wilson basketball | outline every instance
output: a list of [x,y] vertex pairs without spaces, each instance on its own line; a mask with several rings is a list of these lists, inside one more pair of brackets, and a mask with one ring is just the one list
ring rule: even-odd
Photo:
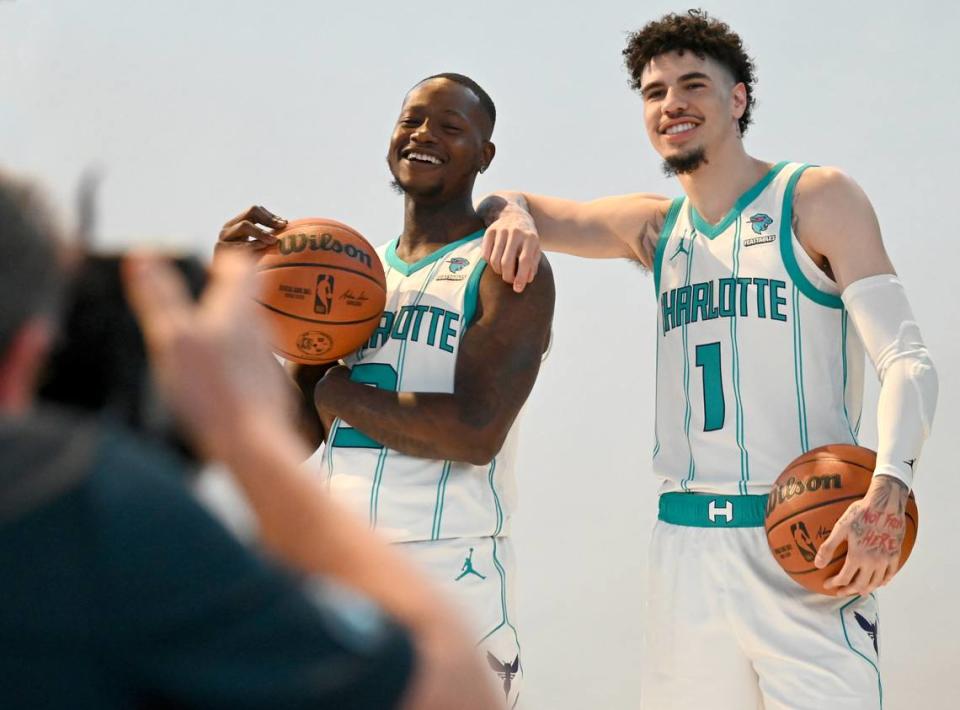
[[[866,448],[850,445],[828,445],[810,451],[791,462],[777,480],[768,498],[765,526],[771,551],[783,569],[798,583],[812,591],[833,596],[836,592],[822,587],[825,580],[839,573],[846,558],[847,547],[845,542],[838,547],[832,560],[822,569],[815,568],[814,559],[818,549],[826,540],[834,526],[849,505],[866,495],[876,463],[876,453]],[[904,536],[900,560],[901,568],[911,553],[917,535],[918,509],[912,491],[907,502]],[[900,532],[892,529],[881,536]]]
[[257,265],[257,301],[265,309],[273,331],[272,345],[278,355],[303,364],[318,364],[334,361],[357,350],[370,336],[379,323],[384,308],[386,295],[384,270],[375,249],[355,230],[337,221],[319,218],[309,218],[290,222],[285,230],[277,235],[278,242],[264,254]]

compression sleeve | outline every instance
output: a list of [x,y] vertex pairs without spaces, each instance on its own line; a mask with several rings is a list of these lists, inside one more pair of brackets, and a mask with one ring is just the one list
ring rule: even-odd
[[864,278],[849,285],[842,293],[842,299],[877,373],[881,383],[878,405],[878,453],[875,474],[893,476],[911,487],[923,443],[930,432],[937,402],[938,382],[936,370],[924,343],[902,285],[896,275],[885,274]]

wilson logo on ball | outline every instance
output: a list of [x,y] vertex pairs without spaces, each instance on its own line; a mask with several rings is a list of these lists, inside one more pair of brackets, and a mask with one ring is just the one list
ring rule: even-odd
[[840,474],[833,474],[829,475],[819,475],[808,477],[805,481],[791,476],[784,484],[776,485],[768,495],[767,504],[767,513],[771,512],[775,507],[807,492],[814,492],[820,490],[842,489],[842,482]]
[[361,263],[368,267],[372,265],[372,258],[370,254],[352,244],[346,244],[329,233],[316,234],[296,233],[283,236],[278,240],[279,253],[284,256],[303,252],[307,250],[316,251],[328,251],[337,254],[343,253],[344,255]]

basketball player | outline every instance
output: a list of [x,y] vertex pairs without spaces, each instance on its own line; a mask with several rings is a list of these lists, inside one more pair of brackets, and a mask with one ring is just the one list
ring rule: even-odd
[[[386,311],[368,343],[337,368],[299,367],[293,375],[319,413],[327,444],[318,455],[321,470],[338,497],[413,556],[462,607],[508,707],[517,707],[522,671],[512,598],[513,554],[509,534],[514,497],[515,420],[532,387],[547,345],[554,302],[554,287],[548,263],[540,256],[538,280],[519,295],[486,265],[481,253],[484,223],[473,208],[472,191],[476,176],[490,165],[496,151],[491,140],[496,108],[485,91],[465,75],[441,74],[421,81],[406,96],[389,145],[387,160],[396,188],[404,193],[404,223],[401,235],[378,250],[388,278]],[[262,208],[254,208],[223,227],[221,248],[256,240],[255,249],[275,240],[273,233],[285,223]]]
[[[882,697],[876,651],[877,606],[872,592],[896,574],[904,527],[904,509],[922,444],[931,427],[938,381],[907,299],[885,251],[872,205],[856,183],[838,170],[789,162],[771,163],[749,156],[742,143],[753,109],[754,65],[730,27],[699,11],[663,16],[632,35],[624,52],[633,87],[642,95],[646,131],[668,174],[677,176],[685,195],[672,200],[644,193],[582,202],[510,192],[486,199],[480,209],[491,224],[484,244],[489,263],[520,291],[534,278],[541,248],[594,258],[629,258],[651,270],[658,304],[654,470],[660,479],[659,519],[652,536],[642,706],[646,708],[817,709],[878,708]],[[864,349],[870,356],[882,381],[878,417],[878,464],[868,494],[850,507],[831,534],[818,536],[816,565],[823,568],[843,541],[850,547],[843,569],[828,582],[838,598],[809,593],[784,575],[767,548],[763,525],[765,496],[783,467],[802,452],[829,443],[856,443],[860,420]]]

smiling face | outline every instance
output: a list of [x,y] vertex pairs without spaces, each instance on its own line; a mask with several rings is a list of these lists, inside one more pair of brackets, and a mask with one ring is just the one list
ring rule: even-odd
[[724,67],[709,57],[701,58],[692,52],[675,51],[653,57],[641,74],[641,93],[643,97],[645,125],[652,145],[664,160],[666,169],[680,174],[694,171],[722,142],[740,139],[738,120],[746,108],[746,89],[742,83],[736,83]]
[[419,202],[442,203],[471,192],[477,172],[493,161],[494,147],[489,139],[493,126],[479,99],[470,89],[456,82],[441,77],[419,83],[407,94],[390,141],[387,161],[395,182],[403,192]]

